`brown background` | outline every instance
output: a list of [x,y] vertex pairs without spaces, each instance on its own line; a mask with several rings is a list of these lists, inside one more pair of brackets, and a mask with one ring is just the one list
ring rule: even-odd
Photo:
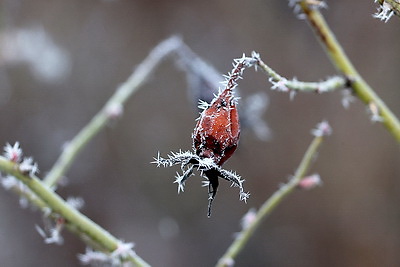
[[[82,196],[86,203],[83,212],[122,240],[135,242],[137,253],[154,266],[212,266],[231,243],[243,214],[253,207],[258,208],[295,169],[312,138],[309,132],[317,122],[327,118],[335,132],[324,144],[312,171],[321,174],[324,186],[308,192],[295,192],[265,221],[237,260],[237,266],[396,266],[400,261],[400,208],[400,160],[398,144],[380,124],[371,122],[365,106],[357,101],[346,111],[341,105],[341,93],[337,92],[322,95],[300,94],[291,103],[287,94],[269,91],[270,85],[262,72],[246,71],[244,80],[240,82],[243,97],[262,90],[269,94],[270,104],[264,117],[274,136],[269,142],[260,141],[250,132],[243,130],[238,150],[226,164],[226,168],[235,170],[246,179],[245,187],[252,193],[247,205],[239,201],[237,188],[230,188],[228,183],[222,181],[211,219],[206,218],[207,195],[198,177],[191,178],[184,193],[177,195],[173,177],[178,168],[158,169],[149,163],[159,150],[164,153],[192,147],[190,138],[197,112],[188,99],[184,74],[168,59],[152,76],[151,80],[128,102],[122,118],[97,136],[79,156],[68,173],[69,184],[58,191],[63,196]],[[283,75],[310,81],[319,80],[336,73],[305,22],[297,19],[285,1],[242,1],[234,0],[204,1],[39,1],[1,1],[1,32],[42,27],[57,46],[65,51],[71,67],[62,77],[52,81],[46,81],[35,76],[26,64],[1,61],[0,143],[20,141],[26,155],[32,155],[39,164],[42,176],[51,167],[65,142],[70,139],[83,127],[156,44],[172,34],[179,34],[193,50],[224,73],[230,71],[232,59],[256,49],[264,60]],[[400,115],[398,76],[400,66],[399,35],[400,20],[395,17],[385,24],[371,17],[377,6],[372,1],[330,1],[328,10],[323,12],[338,38],[359,71],[396,114]],[[78,266],[77,253],[84,253],[85,247],[75,236],[65,232],[66,243],[62,246],[46,245],[34,228],[34,224],[43,225],[40,214],[19,208],[18,199],[13,193],[0,190],[0,260],[2,266]]]

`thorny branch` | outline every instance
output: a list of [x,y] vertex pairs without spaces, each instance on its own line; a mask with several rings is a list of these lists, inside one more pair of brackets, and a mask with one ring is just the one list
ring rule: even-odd
[[123,106],[128,99],[143,85],[150,75],[165,57],[171,54],[174,50],[178,49],[182,42],[178,37],[170,37],[162,42],[153,49],[145,60],[141,63],[127,80],[127,81],[120,86],[106,104],[80,132],[69,142],[67,144],[54,165],[44,180],[44,183],[49,187],[54,187],[66,172],[78,154],[96,134],[102,130],[106,126],[108,122],[122,115],[123,110]]
[[311,164],[317,153],[318,149],[322,143],[324,137],[331,134],[331,128],[327,122],[323,121],[311,132],[315,136],[304,155],[293,177],[289,181],[289,182],[281,186],[271,197],[267,199],[257,212],[252,211],[245,215],[242,231],[237,234],[235,240],[229,247],[225,253],[220,259],[217,264],[217,267],[226,267],[233,266],[234,260],[242,250],[263,220],[291,193],[292,193],[297,186],[301,183],[309,169]]
[[273,86],[270,88],[273,90],[277,90],[283,92],[290,92],[291,97],[292,99],[297,91],[310,91],[318,93],[328,92],[333,91],[340,88],[345,88],[348,83],[347,79],[339,76],[335,76],[328,79],[324,81],[318,82],[303,82],[296,79],[288,80],[287,78],[283,77],[276,72],[263,61],[258,53],[254,52],[253,51],[252,56],[256,61],[257,66],[261,68],[269,77],[269,81]]
[[377,117],[398,142],[400,143],[400,122],[398,119],[386,105],[385,103],[365,81],[355,68],[332,32],[318,8],[308,3],[310,2],[306,0],[304,1],[297,1],[296,6],[300,7],[302,11],[320,42],[325,49],[334,66],[350,81],[349,85],[353,90],[355,95],[369,107],[374,107],[371,111],[375,118]]
[[[113,119],[122,115],[124,105],[128,98],[136,92],[163,59],[170,54],[177,51],[185,44],[178,38],[172,37],[159,44],[139,66],[127,81],[120,86],[104,107],[68,144],[43,182],[36,177],[37,166],[31,158],[20,159],[18,154],[5,154],[6,158],[0,156],[0,169],[23,182],[31,190],[12,184],[5,185],[7,179],[3,179],[3,184],[23,196],[33,204],[37,206],[45,213],[50,209],[50,215],[54,219],[61,218],[60,223],[65,223],[66,227],[78,235],[90,237],[95,246],[101,247],[109,253],[89,250],[80,257],[82,261],[88,263],[92,260],[102,258],[106,261],[122,258],[136,263],[141,266],[148,265],[133,252],[131,243],[122,243],[82,214],[62,199],[52,190],[70,166],[77,155],[93,137]],[[307,18],[334,64],[341,72],[342,76],[333,77],[321,82],[313,83],[300,82],[295,79],[289,80],[279,75],[264,63],[256,52],[252,54],[252,60],[270,76],[269,81],[273,84],[272,89],[277,89],[281,91],[290,91],[292,97],[295,91],[309,91],[324,92],[347,86],[351,87],[356,95],[367,104],[376,121],[381,121],[394,136],[400,142],[400,124],[398,120],[366,83],[354,68],[317,9],[326,6],[323,1],[311,0],[304,1],[292,1],[298,9],[303,10],[303,17]],[[308,167],[308,156],[314,153],[322,137],[317,135],[306,154],[295,175],[286,185],[282,187],[263,205],[258,213],[254,223],[246,226],[227,252],[218,263],[223,266],[226,262],[231,262],[259,223],[261,218],[270,213],[283,198],[292,191],[294,187],[300,183]],[[213,162],[194,154],[190,155],[189,160],[183,165],[178,152],[167,159],[163,159],[158,156],[155,162],[159,165],[171,165],[178,164],[171,161],[174,157],[179,158],[183,173],[177,176],[175,181],[178,185],[178,191],[183,191],[185,181],[196,170],[204,173],[209,170],[217,170],[221,177],[240,187],[240,199],[245,200],[249,194],[244,192],[242,186],[243,180],[236,173],[224,170]],[[394,14],[399,15],[399,2],[394,0],[377,0],[382,7],[374,16],[386,22]],[[183,156],[191,152],[180,152]],[[228,82],[228,86],[236,86]]]
[[[27,172],[22,164],[24,162],[10,160],[10,159],[0,156],[0,170],[11,175],[23,183],[49,208],[51,213],[57,214],[75,228],[83,240],[88,239],[96,244],[103,251],[111,253],[118,250],[124,244],[105,230],[70,205],[54,192],[44,185],[35,175],[31,167],[31,170]],[[122,261],[130,261],[140,266],[147,266],[149,265],[132,251],[128,253],[130,255],[119,255],[116,257]]]

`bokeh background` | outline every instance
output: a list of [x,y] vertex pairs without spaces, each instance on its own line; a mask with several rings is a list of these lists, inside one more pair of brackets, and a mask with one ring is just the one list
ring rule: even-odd
[[[266,220],[237,259],[236,266],[398,266],[400,259],[400,163],[399,146],[383,126],[372,122],[365,106],[357,100],[346,111],[341,104],[342,96],[340,91],[321,95],[300,93],[290,102],[288,94],[272,91],[263,72],[246,71],[240,85],[242,99],[259,92],[268,93],[269,105],[262,117],[272,131],[269,141],[259,139],[248,127],[243,129],[238,150],[224,167],[238,171],[246,180],[245,187],[252,194],[247,204],[238,201],[238,190],[222,181],[210,220],[206,217],[207,195],[199,177],[191,177],[184,193],[178,195],[174,177],[177,168],[159,169],[149,163],[159,150],[162,154],[191,147],[191,135],[198,112],[188,92],[185,74],[168,58],[126,105],[123,117],[95,137],[79,156],[67,174],[68,183],[57,191],[64,197],[79,196],[85,200],[84,213],[122,240],[136,243],[136,252],[153,266],[212,266],[225,251],[239,230],[241,217],[251,208],[258,208],[294,171],[312,138],[309,130],[324,118],[333,126],[334,134],[325,141],[311,172],[320,173],[324,185],[311,191],[296,191]],[[93,1],[1,0],[0,5],[0,143],[20,141],[26,155],[31,155],[39,164],[42,177],[50,169],[65,144],[86,124],[156,44],[174,34],[179,34],[190,48],[222,73],[230,72],[232,59],[254,50],[258,51],[266,62],[282,75],[308,81],[320,80],[336,73],[305,21],[297,19],[285,1],[245,1],[233,0],[203,1]],[[358,70],[395,113],[400,116],[398,73],[400,67],[399,20],[396,16],[386,24],[372,18],[377,6],[371,1],[337,1],[328,1],[329,9],[322,12]],[[65,242],[63,246],[46,245],[33,226],[43,224],[40,213],[20,208],[18,197],[10,192],[0,190],[0,260],[2,266],[78,266],[77,254],[86,251],[82,242],[68,232],[64,233]]]

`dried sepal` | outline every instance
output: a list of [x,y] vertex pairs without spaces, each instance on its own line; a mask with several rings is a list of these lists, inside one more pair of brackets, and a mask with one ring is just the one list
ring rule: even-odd
[[172,152],[165,158],[161,157],[159,154],[152,163],[157,164],[158,167],[170,167],[174,165],[180,165],[182,173],[183,174],[177,173],[174,183],[178,183],[178,193],[184,191],[185,183],[190,176],[194,175],[194,171],[198,171],[200,176],[204,177],[203,186],[208,187],[209,202],[208,209],[208,217],[211,213],[211,206],[216,194],[218,186],[218,179],[222,178],[232,183],[233,185],[240,188],[239,196],[240,200],[245,201],[247,200],[250,194],[244,191],[243,184],[244,180],[237,173],[223,169],[222,167],[218,165],[210,158],[203,158],[189,151],[184,152],[180,151],[178,152]]

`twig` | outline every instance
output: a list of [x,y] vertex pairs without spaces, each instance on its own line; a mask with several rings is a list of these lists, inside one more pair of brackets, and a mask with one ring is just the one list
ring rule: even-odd
[[324,19],[318,8],[311,8],[308,3],[308,1],[300,1],[299,4],[315,34],[322,44],[335,67],[350,81],[349,85],[360,100],[370,107],[372,106],[376,107],[378,115],[380,116],[382,122],[387,129],[400,144],[400,123],[398,119],[367,83],[363,79],[354,67],[350,61]]
[[144,61],[139,65],[126,82],[122,84],[104,106],[82,130],[68,143],[52,168],[44,180],[45,185],[51,188],[60,180],[70,166],[77,155],[94,136],[106,126],[109,121],[122,113],[123,105],[138,89],[147,80],[150,75],[160,63],[163,59],[180,46],[181,40],[177,37],[172,37],[165,40],[155,47]]
[[272,89],[276,89],[280,91],[290,91],[288,90],[297,91],[308,91],[320,93],[333,91],[337,89],[346,87],[348,81],[344,77],[336,76],[332,77],[320,82],[307,82],[299,81],[296,79],[289,80],[276,72],[263,61],[261,59],[258,53],[254,52],[252,55],[255,60],[256,58],[257,66],[259,67],[270,77],[269,81],[273,84]]
[[225,254],[221,257],[216,266],[219,267],[226,267],[231,266],[237,256],[243,249],[248,242],[250,238],[261,223],[285,198],[287,196],[293,191],[306,174],[313,160],[316,155],[317,151],[323,140],[323,136],[325,135],[322,130],[321,134],[315,134],[316,136],[311,143],[304,155],[294,175],[289,182],[280,187],[261,207],[255,215],[255,218],[238,233],[233,243],[229,247]]
[[[19,168],[17,163],[15,163],[5,158],[0,156],[0,170],[13,176],[24,183],[42,202],[37,202],[42,206],[44,202],[46,206],[51,209],[51,212],[58,214],[82,234],[104,250],[111,253],[115,251],[120,243],[120,241],[80,212],[73,208],[58,195],[41,182],[36,176],[22,173]],[[135,256],[131,256],[127,259],[139,266],[149,266],[145,261],[136,255]]]

